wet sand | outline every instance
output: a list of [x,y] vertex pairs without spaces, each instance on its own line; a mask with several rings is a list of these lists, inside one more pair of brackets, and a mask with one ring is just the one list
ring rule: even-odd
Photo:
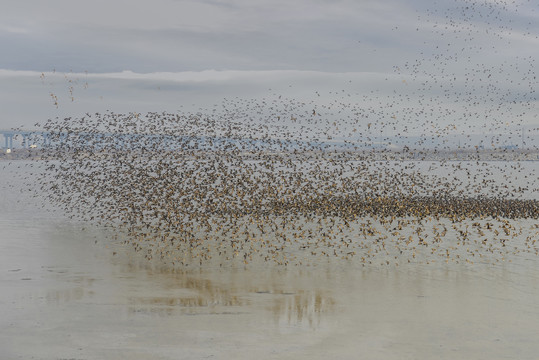
[[4,185],[1,189],[2,208],[0,212],[0,279],[2,286],[0,297],[0,359],[253,359],[358,359],[448,359],[463,358],[486,359],[534,359],[539,352],[536,334],[539,329],[539,257],[525,253],[515,253],[510,262],[488,263],[417,263],[383,267],[379,266],[363,267],[348,261],[329,262],[315,266],[287,267],[273,265],[223,268],[215,267],[181,271],[152,265],[121,251],[122,247],[111,242],[106,231],[68,220],[40,210],[27,197]]
[[2,278],[0,347],[4,359],[129,359],[278,358],[356,358],[361,357],[385,359],[474,358],[534,358],[539,350],[535,335],[539,327],[539,306],[535,300],[539,294],[539,273],[535,263],[438,267],[431,265],[404,266],[399,269],[364,269],[320,266],[306,269],[260,268],[195,270],[191,272],[173,272],[130,263],[126,257],[111,254],[111,250],[99,245],[100,232],[81,231],[73,224],[9,220],[1,222],[2,244],[1,274]]

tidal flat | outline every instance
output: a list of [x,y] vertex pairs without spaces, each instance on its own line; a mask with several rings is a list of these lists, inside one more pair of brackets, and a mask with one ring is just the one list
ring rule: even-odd
[[[535,335],[538,331],[539,259],[533,251],[509,251],[503,260],[465,262],[418,259],[411,262],[363,265],[358,256],[348,261],[334,257],[305,266],[280,266],[272,262],[255,264],[231,263],[226,266],[212,265],[181,269],[147,261],[109,233],[114,229],[96,227],[43,209],[32,195],[19,189],[13,174],[21,164],[15,162],[8,165],[12,171],[2,171],[1,247],[0,350],[3,359],[201,359],[205,358],[244,359],[258,358],[293,359],[333,358],[354,359],[361,357],[375,359],[534,358],[539,350]],[[534,220],[521,220],[519,227],[533,232]],[[517,234],[510,244],[526,240]]]

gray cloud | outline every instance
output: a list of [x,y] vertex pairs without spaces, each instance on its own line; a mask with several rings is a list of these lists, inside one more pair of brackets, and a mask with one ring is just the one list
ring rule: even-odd
[[[414,114],[422,111],[438,122],[469,121],[469,116],[496,121],[509,117],[537,122],[535,61],[539,51],[538,5],[530,1],[474,0],[441,1],[413,0],[270,1],[224,0],[189,1],[184,0],[75,2],[66,0],[29,1],[10,2],[0,14],[0,68],[9,70],[1,75],[2,108],[8,120],[2,120],[0,127],[17,126],[19,120],[28,123],[45,118],[94,111],[146,111],[175,110],[179,104],[210,106],[229,96],[264,97],[275,90],[309,100],[316,90],[326,94],[339,89],[351,80],[354,86],[345,90],[359,102],[368,94],[371,108],[382,118],[388,105],[401,109],[402,121],[413,121]],[[67,77],[87,77],[90,85],[87,90],[75,85],[74,101],[69,100]],[[50,93],[58,94],[61,104],[57,110],[50,102]],[[38,76],[44,71],[49,83],[41,84]],[[29,75],[18,70],[36,71]]]
[[[412,60],[437,51],[436,46],[450,46],[452,51],[469,44],[472,37],[475,46],[493,44],[493,34],[512,40],[513,51],[523,50],[535,37],[527,33],[537,30],[534,10],[530,2],[513,8],[504,2],[444,1],[436,3],[421,1],[288,1],[174,1],[170,0],[122,2],[118,1],[75,2],[63,0],[44,1],[12,2],[0,16],[0,44],[5,51],[0,67],[14,69],[50,70],[50,64],[63,71],[88,69],[99,72],[129,69],[140,72],[201,70],[210,69],[259,70],[289,69],[339,72],[348,71],[381,71],[396,64],[398,60]],[[490,28],[491,36],[483,36]]]
[[[56,62],[56,68],[64,71],[85,65],[97,71],[116,71],[127,68],[137,71],[154,71],[159,70],[176,71],[214,69],[305,69],[327,71],[369,71],[384,58],[378,55],[378,61],[368,60],[376,55],[372,50],[390,48],[394,51],[399,48],[406,54],[411,44],[401,34],[391,33],[391,26],[409,24],[413,9],[400,6],[400,2],[356,1],[327,2],[321,1],[232,1],[228,2],[170,1],[142,2],[100,1],[88,3],[55,0],[51,2],[29,1],[19,5],[13,5],[0,18],[7,25],[0,30],[3,35],[2,46],[8,50],[3,67],[18,69],[48,70],[50,62]],[[19,35],[15,42],[4,38],[12,39],[16,28]],[[33,64],[26,61],[20,62],[21,58],[33,59]]]

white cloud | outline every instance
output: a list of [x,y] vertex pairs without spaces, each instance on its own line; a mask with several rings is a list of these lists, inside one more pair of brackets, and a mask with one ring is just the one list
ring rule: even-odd
[[53,78],[57,80],[63,80],[76,79],[79,81],[86,79],[107,79],[152,81],[175,82],[219,82],[240,81],[281,80],[287,78],[293,80],[301,79],[324,78],[328,79],[331,78],[345,80],[364,78],[375,78],[379,80],[388,76],[392,77],[396,75],[389,73],[363,72],[346,72],[340,73],[316,71],[289,70],[249,71],[232,70],[222,71],[213,70],[178,72],[161,72],[141,73],[125,70],[120,72],[100,73],[76,72],[44,71],[45,72],[22,70],[0,69],[0,77],[31,77],[37,79],[43,77],[46,79]]
[[32,31],[28,28],[18,26],[2,25],[0,25],[0,32],[5,32],[13,34],[28,34]]

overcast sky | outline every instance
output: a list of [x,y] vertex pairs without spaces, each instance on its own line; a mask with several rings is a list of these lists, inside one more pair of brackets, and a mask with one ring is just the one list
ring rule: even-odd
[[3,1],[0,16],[0,128],[34,124],[56,116],[80,116],[86,112],[111,110],[116,112],[177,111],[181,109],[208,109],[225,98],[262,98],[282,95],[297,99],[323,101],[336,91],[345,92],[348,101],[373,113],[369,121],[382,121],[390,115],[384,110],[393,105],[398,114],[390,117],[402,124],[414,122],[414,116],[444,126],[444,122],[504,123],[517,121],[529,124],[539,123],[535,89],[537,85],[535,67],[539,52],[539,5],[536,1],[474,0],[342,0],[338,1],[222,0],[191,1],[183,0],[128,1],[112,0],[83,1],[65,0]]

